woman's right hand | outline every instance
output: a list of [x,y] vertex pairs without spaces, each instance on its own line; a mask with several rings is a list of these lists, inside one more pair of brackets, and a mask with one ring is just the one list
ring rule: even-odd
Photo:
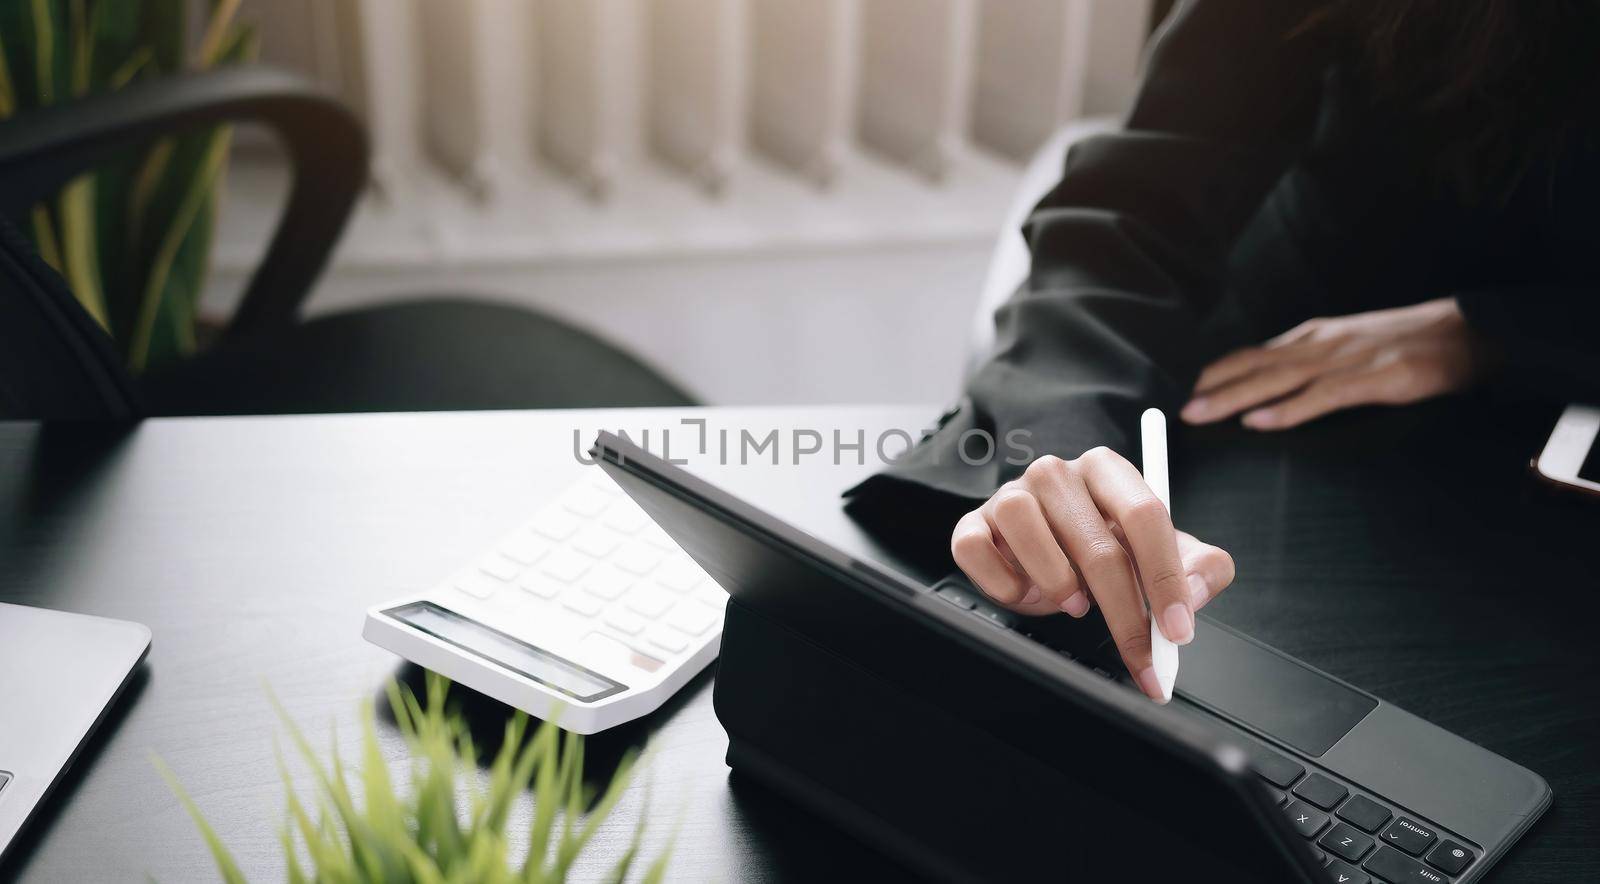
[[1041,615],[1059,611],[1081,618],[1098,603],[1128,671],[1146,694],[1160,702],[1161,692],[1152,664],[1146,593],[1165,636],[1181,646],[1194,636],[1194,613],[1233,582],[1234,564],[1228,553],[1175,529],[1166,509],[1133,466],[1116,452],[1099,446],[1070,461],[1049,455],[1032,462],[1019,479],[1007,483],[980,507],[959,519],[951,539],[955,562],[978,587],[997,603],[1022,614]]

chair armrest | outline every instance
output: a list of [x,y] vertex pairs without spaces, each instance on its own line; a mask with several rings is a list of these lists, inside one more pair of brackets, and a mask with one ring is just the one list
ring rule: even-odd
[[295,75],[260,67],[229,67],[206,72],[141,82],[118,91],[27,112],[0,124],[0,211],[13,219],[78,175],[138,144],[213,124],[247,122],[264,124],[282,140],[294,173],[289,198],[260,266],[256,269],[226,333],[236,335],[290,323],[329,256],[368,177],[368,144],[363,126],[348,109]]

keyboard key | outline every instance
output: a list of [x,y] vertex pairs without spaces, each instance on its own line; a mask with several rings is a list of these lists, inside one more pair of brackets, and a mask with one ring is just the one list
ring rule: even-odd
[[1431,829],[1406,818],[1400,818],[1384,832],[1382,840],[1387,844],[1391,844],[1411,854],[1420,856],[1436,838],[1435,833]]
[[587,590],[599,597],[609,601],[617,599],[635,583],[634,578],[602,563],[587,574],[583,579],[581,585]]
[[613,606],[605,612],[603,622],[612,627],[630,636],[639,634],[647,625],[647,621],[623,607],[619,606]]
[[1327,824],[1329,819],[1327,815],[1301,801],[1292,801],[1283,811],[1297,831],[1304,837],[1309,838],[1315,837]]
[[522,531],[504,543],[499,550],[502,555],[514,561],[527,565],[534,564],[552,548],[549,542],[528,531]]
[[946,586],[935,591],[940,597],[963,609],[970,610],[976,608],[976,601],[967,593],[954,587]]
[[647,630],[646,637],[650,644],[672,653],[680,653],[689,646],[689,639],[677,630],[666,627],[660,624],[654,624]]
[[650,587],[641,586],[636,588],[625,596],[623,600],[625,605],[631,610],[645,617],[653,620],[661,615],[671,606],[674,601],[673,597],[666,593]]
[[601,514],[611,504],[611,497],[591,487],[579,486],[570,490],[564,497],[562,501],[562,506],[569,511],[586,519],[593,518]]
[[1331,810],[1348,795],[1348,788],[1319,773],[1312,773],[1293,790],[1295,795],[1324,810]]
[[1335,884],[1370,884],[1371,880],[1367,875],[1355,867],[1335,859],[1327,867],[1328,880]]
[[561,596],[561,604],[567,608],[588,617],[596,616],[603,610],[605,606],[603,601],[579,589],[571,589]]
[[625,502],[616,504],[608,511],[602,521],[605,526],[626,535],[633,535],[650,523],[649,517],[635,505]]
[[1416,881],[1425,884],[1448,884],[1449,880],[1446,876],[1389,847],[1380,845],[1377,850],[1366,862],[1364,866],[1365,870],[1391,884],[1411,884]]
[[515,579],[522,572],[522,565],[507,558],[496,554],[491,554],[479,563],[479,570],[499,580],[508,581]]
[[724,610],[727,602],[727,594],[718,586],[708,581],[693,591],[693,596],[697,601],[718,611]]
[[1374,843],[1372,839],[1347,824],[1337,823],[1318,842],[1321,847],[1351,862],[1357,862],[1372,848]]
[[685,603],[679,603],[665,619],[665,623],[691,636],[699,636],[706,632],[716,621],[715,615],[702,606]]
[[581,528],[581,523],[566,513],[554,510],[545,510],[530,523],[530,528],[538,534],[555,541],[564,541],[573,536]]
[[581,577],[590,569],[591,563],[586,559],[568,550],[557,548],[540,563],[539,568],[542,572],[556,579],[569,584]]
[[661,566],[653,575],[656,581],[665,587],[676,592],[688,592],[705,580],[705,573],[691,560],[686,557],[672,557]]
[[1281,791],[1268,787],[1267,790],[1272,797],[1275,805],[1280,807],[1284,806],[1289,799],[1288,795]]
[[1003,609],[991,607],[986,607],[975,611],[979,616],[1002,628],[1011,629],[1018,621],[1017,615]]
[[660,564],[663,558],[660,552],[636,541],[631,541],[611,559],[613,564],[625,571],[641,576],[648,574]]
[[1445,872],[1452,875],[1460,873],[1473,861],[1475,857],[1471,850],[1451,840],[1446,839],[1440,842],[1425,858],[1428,863]]
[[664,531],[654,523],[650,522],[639,532],[639,538],[663,550],[670,551],[675,551],[679,549],[677,543]]
[[558,582],[538,573],[532,573],[524,575],[518,584],[522,589],[539,597],[552,600],[566,588],[565,584]]
[[500,581],[478,571],[473,571],[459,575],[452,581],[452,585],[461,592],[478,599],[488,599],[503,585]]
[[1281,789],[1287,789],[1306,772],[1304,766],[1284,756],[1265,750],[1259,750],[1253,759],[1252,766],[1259,776]]
[[1338,809],[1337,816],[1369,834],[1376,834],[1382,826],[1389,821],[1391,814],[1387,808],[1366,796],[1357,794]]
[[612,554],[621,543],[621,538],[608,530],[591,525],[580,532],[572,542],[572,548],[583,554],[596,558],[604,558]]

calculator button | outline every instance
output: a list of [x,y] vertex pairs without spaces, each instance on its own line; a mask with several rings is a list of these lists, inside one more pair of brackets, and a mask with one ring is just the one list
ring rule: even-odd
[[606,565],[602,565],[589,572],[582,582],[582,586],[592,593],[608,601],[618,599],[634,582],[632,577]]
[[533,564],[551,549],[550,543],[530,532],[523,531],[501,545],[500,554],[512,560],[526,565]]
[[1368,833],[1376,833],[1391,817],[1390,811],[1382,805],[1363,795],[1356,794],[1337,810],[1336,815],[1345,821]]
[[1451,840],[1446,839],[1440,842],[1425,858],[1428,863],[1449,874],[1458,874],[1470,864],[1475,857],[1471,850]]
[[700,584],[705,578],[704,572],[687,557],[673,557],[663,564],[653,576],[662,586],[679,593],[690,591]]
[[704,633],[715,623],[716,616],[701,606],[680,602],[664,621],[669,625],[691,636],[698,636]]
[[623,598],[624,604],[633,611],[647,618],[653,619],[658,617],[672,605],[674,599],[669,595],[659,590],[647,587],[638,587]]
[[563,591],[564,585],[539,574],[527,574],[519,581],[519,585],[522,589],[539,597],[547,599],[553,599]]
[[1310,838],[1315,836],[1328,824],[1328,816],[1320,811],[1301,801],[1292,801],[1283,811],[1294,827],[1303,837]]
[[583,554],[596,558],[605,558],[615,551],[622,541],[616,534],[607,530],[591,526],[580,532],[572,542],[572,548]]
[[531,522],[529,527],[535,532],[551,540],[564,541],[573,536],[581,527],[580,522],[564,512],[553,510],[547,510],[539,515]]
[[663,557],[660,552],[636,541],[631,541],[610,560],[621,569],[637,575],[647,575],[661,563]]
[[1330,810],[1348,795],[1348,788],[1319,773],[1312,773],[1293,790],[1295,795],[1324,810]]
[[475,598],[486,599],[493,595],[503,583],[480,572],[475,571],[460,575],[452,581],[452,585],[460,591]]
[[1382,839],[1386,844],[1390,844],[1414,855],[1421,855],[1435,839],[1435,833],[1431,829],[1406,818],[1399,818],[1385,830]]
[[689,644],[689,639],[681,633],[660,624],[654,624],[647,630],[646,637],[650,644],[672,653],[678,653],[686,649]]
[[631,535],[637,533],[649,523],[649,517],[635,506],[630,503],[621,503],[614,505],[601,522],[607,527],[624,534]]
[[701,603],[720,611],[725,608],[727,600],[727,594],[717,585],[707,582],[693,591],[693,597]]
[[1337,823],[1318,842],[1321,847],[1345,859],[1353,862],[1358,861],[1372,848],[1374,843],[1372,839],[1347,824]]
[[647,626],[647,621],[623,607],[613,606],[605,612],[603,622],[612,627],[630,636],[639,634]]
[[509,581],[517,577],[522,572],[522,565],[503,556],[492,554],[479,563],[479,570],[497,579],[504,581]]
[[561,604],[567,608],[585,616],[592,617],[598,615],[604,607],[604,602],[592,595],[577,589],[571,589],[562,595]]
[[586,519],[592,518],[601,514],[611,502],[610,497],[591,487],[581,486],[571,490],[565,497],[562,502],[563,507],[573,513]]
[[1393,884],[1411,884],[1416,881],[1425,884],[1448,884],[1449,880],[1446,876],[1432,869],[1392,848],[1380,845],[1375,853],[1366,861],[1364,868],[1384,881]]
[[1306,772],[1304,766],[1276,753],[1261,749],[1252,760],[1252,767],[1259,776],[1281,789],[1287,789]]
[[572,583],[585,574],[590,568],[590,561],[566,549],[556,549],[540,563],[539,567],[542,572],[565,583]]
[[1355,867],[1335,859],[1327,867],[1328,880],[1334,884],[1370,884],[1371,880],[1365,873]]
[[676,542],[664,531],[658,526],[651,522],[640,531],[640,538],[653,545],[667,551],[675,551],[679,548]]
[[966,610],[973,610],[976,606],[976,601],[967,593],[954,587],[947,586],[936,589],[935,594],[955,605]]

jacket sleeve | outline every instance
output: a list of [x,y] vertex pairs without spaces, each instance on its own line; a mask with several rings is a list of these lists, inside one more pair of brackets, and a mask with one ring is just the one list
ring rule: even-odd
[[1504,384],[1538,396],[1564,400],[1600,401],[1600,345],[1595,338],[1600,332],[1600,284],[1584,286],[1576,283],[1527,286],[1517,288],[1457,293],[1456,299],[1470,328],[1499,348],[1505,360],[1501,379]]
[[1128,453],[1140,412],[1151,405],[1171,409],[1182,401],[1200,367],[1222,349],[1198,331],[1216,312],[1226,284],[1227,253],[1240,232],[1311,135],[1328,48],[1301,30],[1319,4],[1308,0],[1189,0],[1174,11],[1156,38],[1139,93],[1123,130],[1081,141],[1069,152],[1061,182],[1035,207],[1023,230],[1032,255],[1031,276],[996,314],[996,345],[971,378],[959,405],[942,419],[939,428],[886,469],[846,492],[853,517],[927,545],[950,530],[956,518],[1016,475],[1037,454],[1071,457],[1100,444]]

